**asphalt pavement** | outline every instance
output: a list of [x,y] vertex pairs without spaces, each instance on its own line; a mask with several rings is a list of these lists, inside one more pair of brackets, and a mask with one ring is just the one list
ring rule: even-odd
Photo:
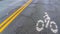
[[[9,26],[0,34],[59,34],[60,32],[60,25],[59,27],[60,23],[60,0],[33,0],[32,3],[20,14]],[[46,23],[48,21],[49,19],[49,24],[47,25],[48,27],[47,28],[45,27],[47,23],[46,24],[45,22],[46,18],[47,18],[47,20]],[[40,20],[44,21],[42,22],[38,21]],[[42,28],[40,32],[40,29],[39,28]],[[46,16],[46,17],[44,19],[44,15],[45,17]],[[38,26],[35,25],[39,24],[38,25]],[[38,28],[36,28],[37,26]],[[47,15],[49,16],[47,16],[46,15]],[[38,22],[39,22],[39,23],[38,24]],[[52,25],[52,23],[53,23],[53,24]]]

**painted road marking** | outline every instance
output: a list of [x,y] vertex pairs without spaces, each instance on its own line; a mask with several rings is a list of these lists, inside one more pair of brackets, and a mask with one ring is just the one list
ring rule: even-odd
[[0,24],[0,32],[4,31],[4,29],[16,18],[27,6],[33,1],[31,0],[30,0],[27,2],[20,8],[16,11],[10,16]]
[[[51,19],[47,12],[44,12],[45,15],[42,17],[45,19],[41,20],[42,19],[38,20],[38,22],[36,24],[36,30],[39,32],[43,30],[45,29],[43,28],[47,28],[50,27],[50,29],[53,33],[57,34],[55,33],[58,33],[58,27],[55,21],[51,21]],[[42,23],[41,27],[39,27],[39,23]]]

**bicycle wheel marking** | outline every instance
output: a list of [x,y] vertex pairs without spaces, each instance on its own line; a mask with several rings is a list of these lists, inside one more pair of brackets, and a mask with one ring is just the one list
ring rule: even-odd
[[[57,33],[58,31],[58,27],[54,21],[51,21],[50,27],[52,32]],[[56,28],[54,29],[53,30],[52,24],[54,24]]]
[[[41,20],[39,20],[36,25],[37,32],[38,30],[39,32],[43,30],[44,26],[44,22]],[[42,27],[40,28],[38,27],[39,23],[42,23]]]

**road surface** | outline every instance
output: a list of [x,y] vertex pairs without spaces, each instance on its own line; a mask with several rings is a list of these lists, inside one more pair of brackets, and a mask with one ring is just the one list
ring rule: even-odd
[[[60,1],[59,0],[33,0],[33,2],[1,34],[59,34],[60,33],[60,26],[59,25],[60,25]],[[47,12],[48,16],[50,18],[50,23],[49,23],[50,25],[48,25],[48,28],[46,28],[44,27],[44,29],[42,31],[39,31],[39,29],[38,30],[36,29],[37,26],[36,25],[38,23],[39,20],[43,20],[44,22],[45,18],[42,17],[45,16]],[[55,24],[57,28],[56,28],[57,29],[57,32],[56,31],[53,32],[52,30],[51,30],[52,28],[50,26],[51,25],[51,21],[54,21],[56,24]],[[39,26],[38,27],[40,27],[43,24],[39,23]],[[52,27],[54,28],[55,26],[54,26],[54,22]],[[46,23],[44,23],[44,26],[47,26],[45,25]],[[49,19],[48,19],[49,20]],[[43,27],[43,26],[42,27]]]

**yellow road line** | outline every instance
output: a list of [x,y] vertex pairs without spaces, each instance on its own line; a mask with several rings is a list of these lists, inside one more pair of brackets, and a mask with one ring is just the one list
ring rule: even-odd
[[[0,24],[0,26],[1,28],[0,28],[0,32],[2,32],[32,2],[32,0],[30,0],[26,3],[20,8],[16,11],[10,16]],[[2,28],[1,26],[3,26]],[[5,24],[5,25],[4,24]],[[3,25],[4,25],[4,26]]]

